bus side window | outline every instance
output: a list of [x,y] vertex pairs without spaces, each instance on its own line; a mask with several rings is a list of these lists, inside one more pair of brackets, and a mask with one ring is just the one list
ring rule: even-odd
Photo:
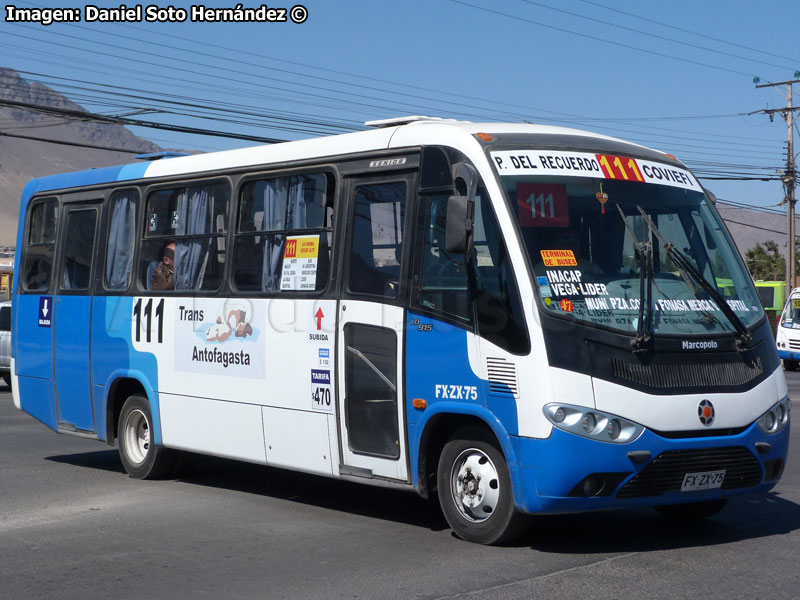
[[[239,291],[272,293],[289,292],[313,292],[325,289],[329,280],[330,246],[334,181],[331,173],[309,173],[304,174],[248,181],[242,187],[237,215],[237,229],[234,242],[232,278],[233,287]],[[284,257],[292,261],[284,269]],[[301,246],[297,254],[298,242]]]
[[167,244],[174,243],[174,290],[218,290],[221,284],[224,267],[224,237],[227,230],[226,220],[230,192],[227,184],[219,183],[158,190],[149,195],[145,223],[146,230],[140,257],[140,271],[144,289],[151,289],[150,275],[161,260]]
[[[485,189],[480,185],[475,199],[473,247],[469,260],[471,264],[467,269],[466,256],[447,253],[444,244],[447,198],[446,194],[420,198],[422,240],[417,243],[417,250],[421,255],[415,262],[419,284],[412,292],[412,303],[425,310],[439,313],[465,324],[473,322],[473,310],[477,321],[478,334],[514,354],[526,354],[530,347],[520,296],[507,249]],[[469,276],[474,276],[474,285],[469,285]]]
[[36,292],[47,291],[50,287],[51,275],[52,271],[59,211],[58,201],[54,198],[35,202],[30,209],[24,261],[22,287],[25,291]]
[[417,258],[420,285],[412,293],[412,301],[426,309],[444,313],[464,322],[471,322],[471,300],[468,288],[468,274],[465,256],[448,253],[445,246],[446,218],[448,194],[420,197],[420,230],[422,238],[418,246],[421,256]]
[[479,335],[500,347],[514,354],[527,354],[530,350],[530,342],[518,287],[505,242],[503,238],[487,192],[481,185],[475,200],[474,246],[473,252],[476,296],[475,303]]
[[62,272],[60,289],[66,291],[88,290],[90,286],[91,265],[94,253],[94,244],[96,228],[97,210],[93,209],[74,209],[67,212],[66,229],[63,239]]
[[107,289],[116,290],[126,290],[130,283],[135,242],[136,218],[136,212],[138,204],[138,190],[125,190],[112,193],[110,200],[110,216],[106,254],[105,277],[105,285]]
[[388,299],[396,299],[399,295],[399,287],[406,195],[407,186],[405,182],[364,184],[357,187],[350,255],[349,292],[382,297]]

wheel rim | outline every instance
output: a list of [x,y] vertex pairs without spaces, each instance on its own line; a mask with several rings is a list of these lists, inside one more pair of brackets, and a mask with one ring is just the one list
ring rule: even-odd
[[130,460],[137,465],[142,463],[145,460],[150,447],[150,430],[149,423],[145,414],[140,409],[135,409],[130,412],[125,421],[124,433],[123,437],[127,454]]
[[454,462],[450,477],[451,487],[451,493],[454,503],[461,515],[469,521],[478,523],[488,520],[494,513],[499,502],[500,492],[500,479],[497,469],[487,454],[477,448],[471,448],[463,451]]

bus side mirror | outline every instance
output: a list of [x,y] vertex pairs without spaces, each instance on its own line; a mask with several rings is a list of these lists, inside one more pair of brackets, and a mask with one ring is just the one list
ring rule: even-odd
[[467,254],[471,252],[472,230],[472,220],[470,214],[470,199],[466,196],[449,196],[447,204],[445,243],[447,253],[462,254]]
[[447,253],[468,254],[472,251],[474,203],[478,182],[478,173],[471,165],[462,162],[452,165],[452,172],[456,195],[448,197],[446,220],[445,245]]

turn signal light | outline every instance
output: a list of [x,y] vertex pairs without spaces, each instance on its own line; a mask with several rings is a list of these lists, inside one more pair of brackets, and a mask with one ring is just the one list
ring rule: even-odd
[[476,134],[476,135],[480,140],[484,141],[489,142],[493,141],[493,137],[490,134],[481,132]]
[[425,399],[418,398],[414,398],[412,403],[414,408],[418,410],[423,410],[427,407],[427,403]]

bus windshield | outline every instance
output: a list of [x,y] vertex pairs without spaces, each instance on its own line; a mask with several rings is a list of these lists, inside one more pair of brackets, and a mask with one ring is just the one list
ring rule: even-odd
[[[605,177],[595,177],[508,175],[500,179],[513,208],[534,272],[535,284],[545,310],[554,315],[571,315],[576,319],[628,332],[642,332],[639,320],[646,317],[650,321],[648,334],[703,335],[736,332],[736,316],[748,328],[764,315],[755,291],[736,249],[706,195],[698,189]],[[639,309],[648,292],[651,299],[649,311]],[[736,315],[719,307],[724,300]],[[704,286],[698,274],[712,287]]]

